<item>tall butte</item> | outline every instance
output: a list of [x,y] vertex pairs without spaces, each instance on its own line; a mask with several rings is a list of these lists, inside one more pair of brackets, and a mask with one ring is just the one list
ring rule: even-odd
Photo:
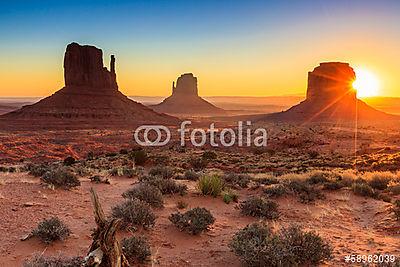
[[225,114],[226,112],[222,109],[217,107],[203,99],[198,94],[197,78],[191,73],[185,73],[178,78],[175,87],[175,82],[173,82],[172,87],[172,95],[165,99],[164,99],[162,103],[155,105],[151,107],[156,111],[179,116],[209,116]]
[[379,111],[371,107],[356,97],[356,93],[352,85],[356,78],[356,74],[348,63],[333,62],[322,63],[311,72],[308,73],[308,85],[307,89],[306,100],[298,104],[283,112],[270,114],[266,115],[263,119],[269,120],[284,121],[311,122],[315,121],[319,122],[326,121],[336,122],[361,121],[392,120],[398,120],[400,117]]
[[106,126],[138,124],[143,122],[150,123],[162,123],[177,122],[176,118],[164,114],[160,114],[141,104],[131,100],[119,91],[116,79],[115,64],[115,59],[114,55],[111,56],[110,65],[110,72],[103,64],[103,51],[93,46],[72,43],[67,46],[64,58],[64,71],[65,87],[51,95],[32,105],[25,106],[18,110],[9,113],[2,116],[3,119],[12,119],[14,123],[25,120],[30,122],[30,124],[45,124],[51,126],[52,122],[57,125],[64,124],[68,124],[77,126],[82,125]]

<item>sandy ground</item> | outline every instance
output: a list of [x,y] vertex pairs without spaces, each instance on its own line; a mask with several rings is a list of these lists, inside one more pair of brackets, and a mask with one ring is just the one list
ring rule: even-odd
[[[90,231],[95,225],[92,213],[89,190],[92,186],[97,191],[106,213],[109,214],[112,206],[122,201],[121,193],[130,187],[137,180],[121,177],[112,179],[111,185],[90,183],[87,179],[82,179],[82,184],[79,188],[69,191],[49,189],[40,184],[39,179],[26,174],[17,173],[13,174],[0,174],[0,254],[0,266],[20,266],[24,259],[28,258],[34,253],[42,253],[52,255],[60,253],[67,255],[85,255],[91,242]],[[165,208],[155,210],[157,217],[156,226],[152,229],[141,232],[149,238],[152,248],[152,263],[157,266],[240,266],[240,261],[229,249],[227,245],[235,232],[258,219],[241,215],[236,204],[225,204],[221,198],[204,197],[197,194],[194,182],[185,182],[189,187],[189,193],[185,196],[173,196],[165,197]],[[286,197],[278,199],[281,215],[279,219],[271,223],[274,228],[293,223],[301,224],[307,229],[313,229],[334,245],[334,259],[326,264],[330,266],[348,266],[344,262],[344,255],[356,254],[365,255],[379,253],[388,253],[400,256],[400,226],[390,211],[390,204],[377,200],[355,196],[347,190],[326,193],[326,200],[319,200],[314,204],[301,204],[295,197]],[[178,230],[167,220],[170,214],[177,211],[176,204],[177,200],[183,200],[189,204],[188,208],[205,207],[215,216],[216,221],[209,231],[197,236],[192,236]],[[27,234],[43,219],[58,215],[72,229],[72,234],[67,240],[47,246],[35,238],[20,242],[21,237]],[[239,192],[241,200],[252,194],[260,194],[259,190],[244,189]],[[120,236],[129,236],[130,232],[120,232]]]

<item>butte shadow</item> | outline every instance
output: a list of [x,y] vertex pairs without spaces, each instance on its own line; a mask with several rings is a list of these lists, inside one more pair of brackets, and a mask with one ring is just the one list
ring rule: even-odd
[[103,64],[103,51],[93,46],[72,43],[67,46],[64,58],[64,73],[65,85],[62,89],[32,105],[23,106],[22,108],[0,116],[0,128],[39,128],[43,129],[54,128],[89,128],[128,127],[141,124],[165,124],[175,125],[180,121],[176,118],[165,114],[160,114],[145,106],[130,99],[119,91],[116,79],[115,64],[115,57],[111,55],[110,72]]

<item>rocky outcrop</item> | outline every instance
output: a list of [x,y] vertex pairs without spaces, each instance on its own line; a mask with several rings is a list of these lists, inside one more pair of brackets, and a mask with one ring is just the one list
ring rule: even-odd
[[356,74],[348,63],[334,62],[322,63],[311,72],[308,73],[308,82],[306,100],[298,104],[283,112],[266,115],[263,119],[267,120],[284,121],[309,122],[316,121],[353,121],[357,120],[361,121],[376,120],[399,120],[398,116],[387,114],[371,107],[356,97],[356,92],[353,88],[352,85],[356,78]]
[[179,120],[175,118],[164,114],[160,114],[141,104],[131,100],[119,91],[116,79],[115,64],[115,58],[112,54],[110,62],[110,72],[103,64],[102,50],[95,47],[86,45],[82,46],[76,43],[72,43],[67,46],[64,59],[64,67],[65,87],[59,90],[52,95],[32,105],[25,106],[18,110],[6,114],[1,117],[4,119],[13,119],[13,124],[17,120],[34,121],[38,125],[44,123],[46,128],[53,122],[60,124],[75,124],[78,129],[80,124],[87,126],[105,127],[116,125],[130,125],[144,123],[175,123]]
[[158,112],[166,113],[171,115],[184,116],[207,116],[222,115],[226,113],[223,109],[217,107],[203,99],[198,94],[197,78],[191,73],[184,73],[177,79],[175,87],[175,82],[173,82],[172,87],[172,95],[164,100],[163,102],[157,105],[151,106],[152,109]]
[[76,43],[72,43],[67,46],[67,50],[65,51],[64,64],[64,72],[65,86],[84,86],[99,89],[109,89],[118,90],[118,88],[115,71],[115,59],[114,55],[111,56],[110,65],[111,72],[103,65],[103,51],[93,46],[85,45],[82,46]]

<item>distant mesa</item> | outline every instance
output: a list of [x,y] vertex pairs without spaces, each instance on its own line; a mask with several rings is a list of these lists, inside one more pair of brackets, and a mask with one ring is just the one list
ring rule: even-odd
[[299,122],[328,121],[344,122],[348,121],[393,120],[398,120],[400,117],[379,111],[371,107],[356,97],[356,93],[352,85],[356,78],[356,74],[348,63],[333,62],[322,63],[311,72],[308,73],[308,85],[307,89],[306,100],[298,104],[283,112],[270,114],[263,117],[262,119],[280,121],[295,121]]
[[[53,94],[32,105],[25,106],[18,110],[3,115],[2,118],[28,120],[34,119],[37,124],[39,119],[48,124],[56,120],[68,123],[78,123],[93,124],[97,126],[105,126],[115,124],[135,124],[145,122],[174,122],[178,119],[167,115],[157,113],[141,104],[131,100],[119,91],[116,79],[115,64],[115,59],[114,55],[111,56],[110,65],[110,72],[103,64],[103,51],[93,46],[72,43],[67,46],[64,58],[64,71],[65,87]],[[105,123],[99,123],[100,120]]]
[[165,99],[159,104],[151,106],[155,111],[179,116],[206,116],[221,115],[226,113],[226,111],[213,105],[202,98],[198,94],[197,78],[191,73],[184,73],[177,79],[175,87],[175,82],[173,82],[172,87],[172,95]]

